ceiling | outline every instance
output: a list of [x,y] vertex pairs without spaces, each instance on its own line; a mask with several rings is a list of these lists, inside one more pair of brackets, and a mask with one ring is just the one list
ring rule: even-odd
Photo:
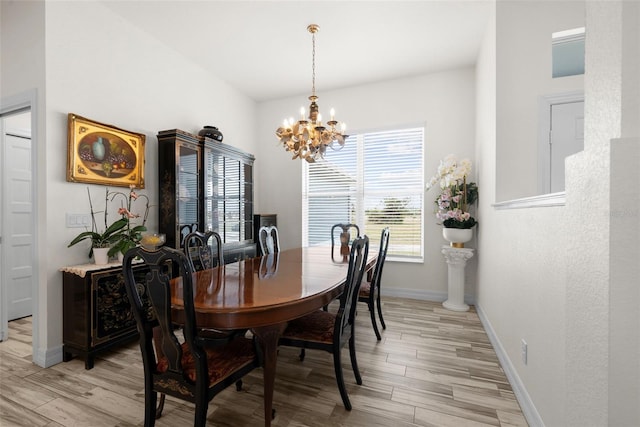
[[306,27],[313,22],[321,27],[316,36],[316,90],[320,97],[323,91],[405,77],[475,64],[493,2],[488,0],[358,1],[233,1],[201,0],[123,1],[103,0],[103,4],[112,11],[224,80],[251,98],[261,101],[303,94],[308,95],[311,91],[312,38]]

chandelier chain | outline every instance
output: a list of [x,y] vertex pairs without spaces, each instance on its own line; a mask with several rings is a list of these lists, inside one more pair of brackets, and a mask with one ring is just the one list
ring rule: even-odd
[[312,33],[312,95],[315,96],[315,33],[316,32]]

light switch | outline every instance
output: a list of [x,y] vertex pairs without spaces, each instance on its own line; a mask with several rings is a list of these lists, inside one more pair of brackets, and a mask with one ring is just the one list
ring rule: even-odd
[[89,214],[80,214],[66,213],[66,227],[69,228],[83,228],[81,227],[88,228],[91,223]]

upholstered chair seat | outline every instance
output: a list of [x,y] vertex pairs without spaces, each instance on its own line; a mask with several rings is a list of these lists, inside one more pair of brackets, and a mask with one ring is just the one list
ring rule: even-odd
[[282,337],[294,337],[297,339],[311,342],[331,344],[333,342],[336,317],[336,313],[318,310],[301,318],[290,321]]
[[[212,387],[222,380],[250,365],[254,363],[256,356],[252,340],[242,337],[234,339],[230,344],[223,347],[213,348],[205,348],[206,357],[208,366],[208,378],[209,382],[208,386]],[[190,380],[195,383],[196,379],[196,362],[186,342],[181,344],[182,350],[182,357],[181,362],[184,375]],[[159,373],[165,373],[169,368],[169,360],[164,356],[160,356],[156,368]],[[156,387],[161,388],[162,384],[156,384]],[[157,383],[163,381],[158,379]]]
[[360,288],[359,297],[362,298],[367,298],[370,296],[371,290],[371,283],[367,281],[363,281]]

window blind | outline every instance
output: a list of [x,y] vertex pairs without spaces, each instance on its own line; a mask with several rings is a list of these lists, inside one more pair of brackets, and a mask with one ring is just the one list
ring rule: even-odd
[[305,181],[303,187],[303,245],[331,244],[331,226],[337,223],[354,223],[359,225],[362,234],[367,234],[376,248],[383,227],[390,227],[389,257],[398,260],[421,260],[423,256],[423,206],[424,186],[423,161],[424,127],[418,127],[350,135],[341,151],[328,150],[324,159],[303,166]]

